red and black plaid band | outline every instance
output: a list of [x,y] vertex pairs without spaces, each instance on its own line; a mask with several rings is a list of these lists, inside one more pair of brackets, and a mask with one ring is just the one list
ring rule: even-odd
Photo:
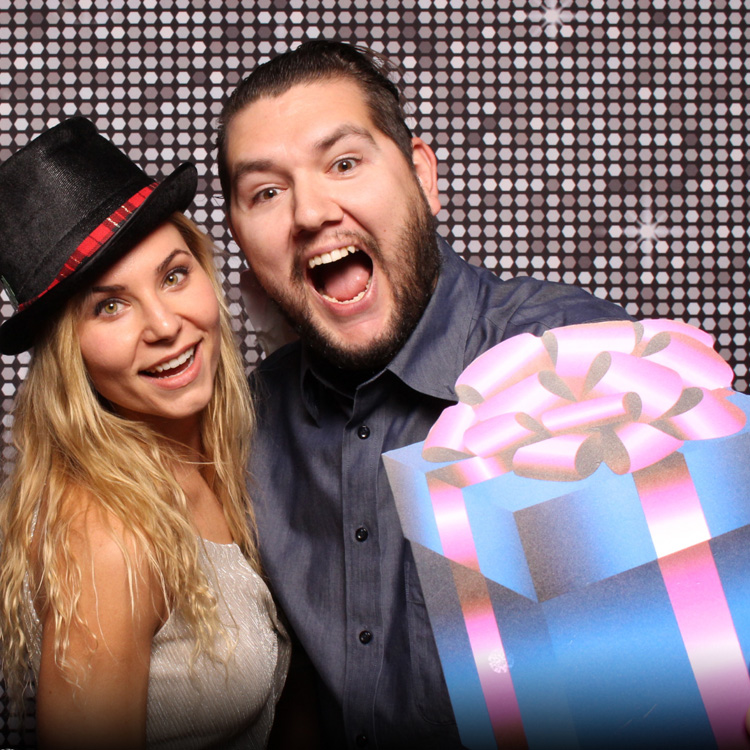
[[35,297],[19,305],[18,310],[21,311],[36,301],[76,270],[84,260],[90,257],[110,239],[118,229],[146,199],[159,184],[154,182],[142,189],[130,198],[102,223],[98,226],[83,240],[66,262],[56,277],[45,290]]

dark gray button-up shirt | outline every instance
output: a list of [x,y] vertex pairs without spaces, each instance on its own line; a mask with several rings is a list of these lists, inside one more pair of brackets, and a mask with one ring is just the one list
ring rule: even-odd
[[357,387],[343,385],[315,365],[299,342],[283,348],[264,361],[252,379],[258,403],[259,422],[251,463],[253,491],[263,562],[272,587],[295,632],[319,672],[327,747],[417,748],[457,748],[461,746],[409,544],[404,538],[380,454],[423,439],[442,410],[457,401],[453,385],[464,368],[483,351],[507,338],[527,331],[538,335],[555,326],[628,317],[622,308],[598,299],[577,288],[525,278],[502,282],[491,272],[466,264],[442,240],[443,266],[433,298],[406,345],[383,371]]

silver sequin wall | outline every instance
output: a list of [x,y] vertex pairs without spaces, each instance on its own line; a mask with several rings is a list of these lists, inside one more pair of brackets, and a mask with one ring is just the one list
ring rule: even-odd
[[[180,161],[195,160],[202,178],[192,216],[215,240],[249,370],[258,360],[255,338],[241,310],[236,286],[242,262],[225,228],[214,159],[213,126],[226,94],[257,64],[307,38],[325,36],[365,44],[400,61],[414,130],[431,144],[438,157],[443,208],[439,216],[440,230],[471,263],[488,267],[503,277],[523,274],[575,284],[621,304],[637,317],[673,317],[698,325],[715,336],[718,350],[734,367],[737,390],[748,391],[748,312],[750,99],[750,0],[218,0],[0,0],[0,160],[59,119],[83,113],[150,173],[161,177]],[[2,356],[3,454],[6,471],[13,457],[8,444],[12,401],[29,359]],[[0,746],[28,746],[31,726],[8,725],[3,715]],[[2,317],[13,311],[3,296]]]

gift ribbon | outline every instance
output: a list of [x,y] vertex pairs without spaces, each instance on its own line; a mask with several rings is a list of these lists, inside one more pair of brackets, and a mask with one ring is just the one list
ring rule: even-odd
[[650,467],[636,471],[633,476],[657,553],[660,569],[706,712],[719,748],[733,748],[747,746],[748,740],[742,719],[750,706],[750,680],[729,608],[709,544],[710,533],[684,457],[676,453]]
[[[454,580],[473,656],[497,747],[527,748],[517,696],[514,689],[507,657],[485,579],[482,575],[466,575],[460,566],[453,567]],[[445,556],[476,574],[480,574],[477,554],[461,490],[436,478],[427,478]]]
[[[479,571],[478,557],[460,488],[512,471],[524,477],[560,481],[585,479],[604,462],[617,474],[632,473],[666,587],[712,730],[720,749],[746,744],[743,718],[750,704],[750,679],[708,541],[710,533],[684,458],[677,451],[685,441],[727,436],[741,430],[746,415],[727,399],[733,370],[713,349],[711,336],[679,321],[648,320],[639,322],[617,321],[552,329],[540,337],[524,333],[490,349],[468,366],[455,383],[460,402],[444,411],[425,440],[423,454],[426,460],[455,463],[428,473],[428,484],[444,556],[472,571]],[[496,669],[507,660],[488,590],[467,586],[454,572],[456,587],[497,746],[525,744],[521,717],[510,669]]]

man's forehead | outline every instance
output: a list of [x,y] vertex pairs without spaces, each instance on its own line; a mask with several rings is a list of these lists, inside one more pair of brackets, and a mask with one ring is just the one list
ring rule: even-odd
[[294,136],[309,139],[311,143],[328,136],[328,132],[346,125],[352,132],[357,130],[373,134],[377,129],[373,122],[366,98],[360,86],[349,79],[338,77],[321,81],[297,83],[279,94],[262,96],[250,103],[233,118],[228,129],[228,140],[251,138],[254,133],[273,140]]

